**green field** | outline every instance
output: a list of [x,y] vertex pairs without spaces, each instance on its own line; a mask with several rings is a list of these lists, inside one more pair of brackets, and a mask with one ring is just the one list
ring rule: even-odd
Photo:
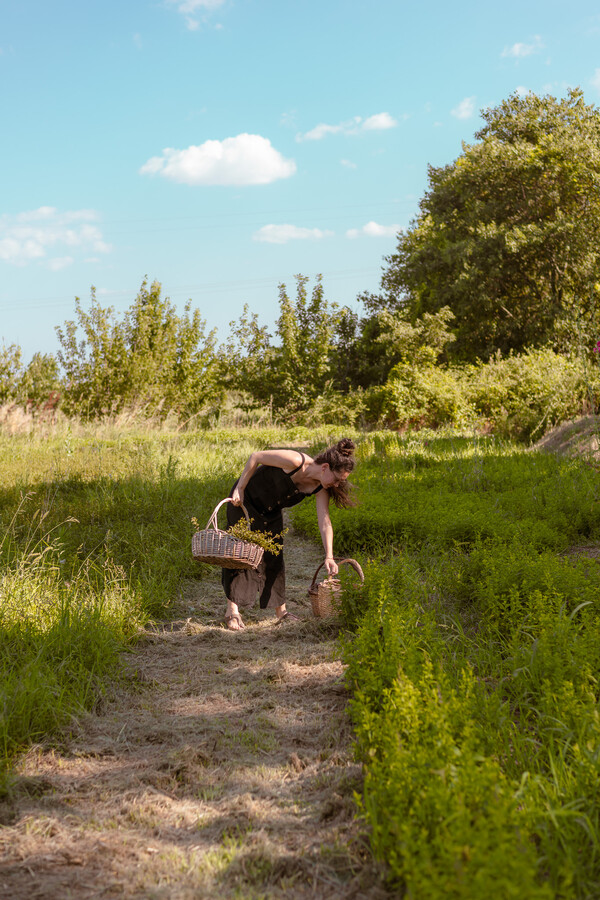
[[[357,754],[364,764],[365,790],[356,803],[371,833],[373,854],[385,864],[391,888],[415,898],[586,898],[600,895],[600,719],[598,709],[600,646],[598,563],[571,548],[600,542],[600,473],[588,462],[545,455],[496,440],[421,432],[417,434],[373,433],[358,436],[357,507],[333,513],[337,553],[358,558],[366,572],[364,590],[346,586],[340,652],[347,663]],[[206,521],[252,449],[304,440],[316,449],[337,435],[300,429],[188,433],[104,433],[92,429],[45,440],[27,436],[0,439],[1,605],[2,791],[10,791],[13,762],[31,743],[59,735],[77,709],[93,707],[111,679],[120,678],[119,654],[154,617],[166,617],[183,581],[203,574],[189,558],[190,518]],[[314,511],[311,501],[294,510],[294,526],[318,540]]]
[[[335,523],[339,551],[361,555],[366,569],[366,590],[347,594],[345,612],[350,631],[343,647],[353,694],[352,707],[358,752],[366,767],[366,784],[361,806],[372,830],[372,850],[388,866],[391,883],[414,898],[593,897],[600,895],[600,721],[598,707],[598,674],[600,670],[600,592],[597,560],[568,552],[571,547],[600,541],[600,479],[597,469],[581,461],[561,459],[493,441],[421,436],[367,436],[359,448],[363,463],[356,478],[361,505]],[[315,533],[308,510],[300,509],[296,525]]]

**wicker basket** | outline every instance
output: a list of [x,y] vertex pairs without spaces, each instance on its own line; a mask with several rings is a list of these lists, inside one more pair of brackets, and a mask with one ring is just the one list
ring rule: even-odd
[[[317,585],[317,578],[318,574],[324,563],[321,563],[314,575],[308,594],[311,600],[313,614],[317,617],[323,617],[338,613],[341,600],[341,583],[339,579],[333,576],[329,576]],[[359,576],[361,585],[364,581],[364,575],[361,567],[354,559],[337,559],[338,565],[347,564],[352,566]]]
[[[192,556],[198,561],[219,566],[223,568],[242,569],[255,569],[261,561],[265,550],[256,544],[239,539],[217,528],[217,513],[221,506],[232,499],[226,497],[215,508],[205,530],[198,531],[192,537]],[[246,508],[241,505],[249,527],[250,521]]]

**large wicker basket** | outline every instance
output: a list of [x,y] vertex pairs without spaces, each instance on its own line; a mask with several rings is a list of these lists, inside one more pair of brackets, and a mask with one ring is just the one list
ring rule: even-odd
[[[308,592],[311,602],[313,614],[317,617],[329,616],[338,613],[341,601],[342,592],[340,580],[333,576],[329,576],[317,585],[317,578],[318,574],[324,563],[317,568]],[[364,575],[361,566],[353,558],[337,559],[338,565],[347,564],[353,567],[359,576],[361,585],[364,581]]]
[[[242,569],[256,568],[262,560],[264,549],[256,544],[239,539],[226,532],[219,529],[217,525],[217,514],[221,506],[230,501],[232,498],[225,498],[215,508],[205,530],[198,531],[192,537],[192,556],[198,561],[219,566],[223,568]],[[241,505],[249,527],[250,521],[246,508]]]

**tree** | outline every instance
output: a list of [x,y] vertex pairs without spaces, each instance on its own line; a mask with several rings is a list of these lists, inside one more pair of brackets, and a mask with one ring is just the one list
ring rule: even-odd
[[514,94],[496,107],[481,112],[485,125],[454,162],[441,168],[429,167],[429,187],[420,203],[420,213],[405,233],[400,233],[396,253],[387,257],[380,295],[363,297],[371,313],[383,308],[403,311],[412,321],[447,305],[456,317],[456,342],[451,353],[458,359],[490,358],[493,354],[548,343],[560,350],[569,347],[583,328],[596,335],[600,322],[591,287],[600,277],[600,113],[596,107],[585,104],[581,90],[571,90],[565,99]]
[[279,416],[308,409],[318,396],[322,395],[335,377],[336,358],[336,336],[340,315],[336,304],[330,304],[325,297],[321,276],[317,276],[312,292],[308,293],[308,276],[296,275],[296,299],[290,299],[285,283],[279,285],[279,316],[274,337],[265,327],[260,325],[256,314],[250,314],[247,305],[239,322],[231,322],[232,336],[227,353],[229,361],[229,382],[232,388],[248,392],[256,403],[271,403]]
[[61,348],[57,355],[65,373],[65,404],[67,411],[92,416],[119,411],[128,406],[144,406],[153,413],[175,411],[182,416],[192,416],[208,403],[214,403],[219,391],[217,373],[218,364],[215,351],[215,330],[206,335],[204,322],[197,309],[192,311],[191,300],[185,304],[183,315],[179,316],[168,299],[161,296],[161,284],[155,281],[149,288],[145,279],[136,298],[120,320],[113,309],[101,307],[93,287],[88,311],[84,310],[79,299],[75,299],[76,319],[65,322],[63,328],[56,329]]
[[43,408],[45,404],[53,408],[57,406],[60,399],[61,389],[58,362],[52,354],[44,354],[36,352],[22,374],[18,383],[16,395],[19,402],[36,409]]
[[3,342],[0,348],[0,404],[15,399],[17,391],[19,380],[22,374],[21,349],[18,345],[14,344],[7,345]]

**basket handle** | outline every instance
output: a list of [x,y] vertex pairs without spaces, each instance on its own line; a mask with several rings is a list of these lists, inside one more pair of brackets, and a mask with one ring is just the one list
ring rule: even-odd
[[[355,570],[359,576],[361,583],[364,583],[364,574],[362,568],[356,560],[349,558],[334,558],[340,565],[345,564],[351,565]],[[324,560],[317,569],[313,578],[309,591],[313,591],[315,589],[317,577],[319,572],[326,562]]]
[[[232,497],[227,497],[218,503],[212,514],[207,525],[206,530],[210,529],[211,527],[218,531],[217,518],[217,514],[219,510],[223,505],[232,500]],[[240,504],[246,518],[247,524],[250,529],[250,521],[248,513],[245,506],[242,504]]]

